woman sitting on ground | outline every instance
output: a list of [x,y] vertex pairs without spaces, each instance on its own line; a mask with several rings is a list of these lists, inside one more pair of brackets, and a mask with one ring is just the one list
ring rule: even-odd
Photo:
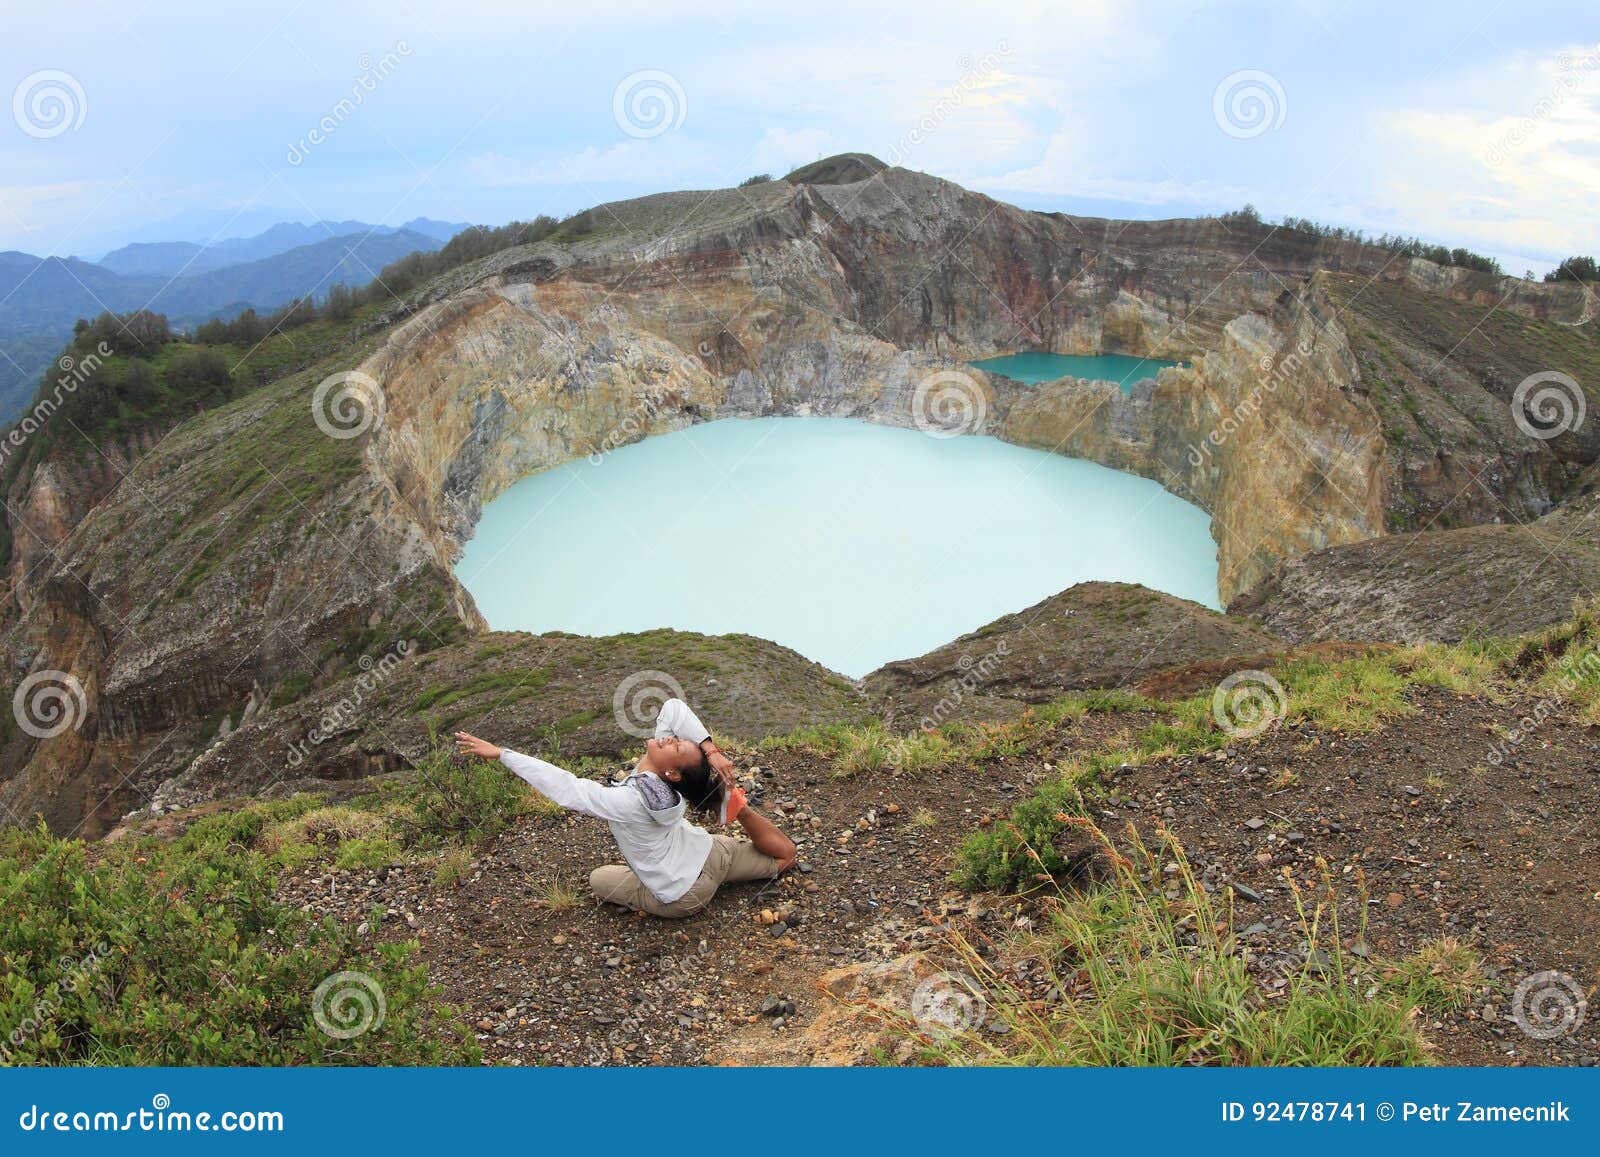
[[[705,908],[722,883],[774,878],[793,866],[798,855],[794,843],[769,820],[747,805],[733,778],[733,766],[692,711],[680,699],[670,699],[659,711],[654,735],[632,773],[620,784],[608,786],[578,777],[548,762],[488,743],[463,731],[455,734],[458,751],[500,762],[546,797],[564,808],[606,820],[626,864],[596,868],[590,875],[590,886],[598,899],[667,918],[689,916]],[[685,817],[688,810],[717,811],[720,823],[739,822],[748,840],[709,833]]]

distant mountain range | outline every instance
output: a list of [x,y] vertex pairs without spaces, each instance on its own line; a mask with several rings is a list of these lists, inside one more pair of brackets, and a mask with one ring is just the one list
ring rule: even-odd
[[321,298],[333,284],[362,285],[370,282],[382,267],[413,252],[436,250],[467,225],[418,218],[399,227],[375,226],[355,221],[277,224],[255,236],[202,245],[189,242],[135,243],[111,252],[96,263],[76,258],[41,257],[15,251],[0,252],[0,423],[11,423],[27,405],[47,367],[69,338],[76,320],[111,310],[122,313],[142,308],[165,314],[174,328],[192,326],[214,317],[232,317],[249,306],[265,312],[306,294]]
[[333,238],[359,234],[388,235],[411,231],[444,243],[467,226],[419,217],[398,227],[374,226],[358,221],[320,221],[313,224],[278,223],[256,236],[225,240],[207,246],[185,241],[133,243],[108,253],[96,263],[102,267],[127,276],[152,275],[166,276],[195,275],[237,264],[258,261]]

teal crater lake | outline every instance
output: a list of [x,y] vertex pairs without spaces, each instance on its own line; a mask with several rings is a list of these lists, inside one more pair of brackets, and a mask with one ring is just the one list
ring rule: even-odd
[[973,366],[1004,377],[1030,384],[1052,381],[1066,377],[1097,381],[1102,380],[1116,382],[1128,394],[1139,380],[1154,380],[1161,368],[1184,366],[1182,362],[1114,354],[1090,355],[1067,355],[1045,352],[1025,352],[970,362]]
[[489,503],[455,570],[493,629],[605,635],[667,627],[710,634],[745,633],[778,642],[842,674],[857,678],[891,660],[913,657],[1085,580],[1134,582],[1217,608],[1217,555],[1206,513],[1148,480],[1089,463],[978,436],[944,439],[845,418],[722,419],[645,440],[593,459],[582,459],[523,478]]

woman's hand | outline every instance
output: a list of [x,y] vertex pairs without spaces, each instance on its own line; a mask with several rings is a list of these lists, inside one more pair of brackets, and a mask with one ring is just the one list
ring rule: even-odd
[[717,775],[725,790],[730,790],[736,786],[736,770],[734,765],[728,757],[717,748],[707,754],[707,760],[713,772]]
[[463,731],[459,731],[453,734],[459,753],[477,756],[487,760],[496,760],[500,758],[502,749],[488,742]]

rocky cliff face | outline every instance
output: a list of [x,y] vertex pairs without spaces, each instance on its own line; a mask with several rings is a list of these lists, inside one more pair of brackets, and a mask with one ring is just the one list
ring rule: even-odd
[[[1070,380],[1033,388],[969,369],[971,429],[1151,476],[1213,515],[1223,600],[1238,596],[1287,558],[1420,524],[1453,500],[1463,521],[1484,521],[1496,501],[1533,517],[1547,509],[1578,467],[1600,455],[1600,438],[1568,437],[1546,444],[1517,431],[1510,402],[1518,380],[1545,367],[1551,334],[1593,357],[1592,303],[1579,291],[1495,279],[1293,234],[1237,233],[1218,221],[1116,222],[1023,212],[922,174],[890,169],[846,186],[774,182],[744,190],[669,195],[595,209],[600,239],[570,247],[541,245],[496,256],[394,335],[366,370],[385,384],[391,410],[374,459],[403,493],[417,492],[421,522],[462,540],[482,503],[528,472],[711,417],[822,413],[907,425],[919,421],[917,387],[928,375],[995,352],[1033,347],[1065,352],[1120,351],[1192,361],[1131,394]],[[1520,341],[1481,340],[1467,358],[1451,350],[1485,328],[1523,331]],[[1462,508],[1459,495],[1468,478],[1491,497]],[[1414,418],[1412,412],[1452,414],[1453,424]],[[1409,380],[1395,383],[1397,358],[1409,365]]]
[[227,724],[344,671],[403,637],[434,647],[461,638],[473,616],[448,577],[434,567],[423,536],[366,470],[357,444],[323,435],[311,420],[305,378],[286,379],[174,432],[137,462],[115,489],[56,544],[48,560],[18,584],[18,604],[26,610],[5,630],[4,652],[16,683],[35,680],[19,699],[0,759],[0,804],[17,816],[41,811],[55,828],[95,833],[141,800],[154,784],[183,769]]
[[[128,439],[96,445],[80,439],[68,439],[53,446],[38,462],[12,479],[6,493],[6,520],[12,548],[3,586],[4,601],[28,600],[35,594],[40,574],[52,568],[54,551],[78,524],[121,483],[136,461],[158,443],[166,428],[140,430]],[[26,614],[29,608],[25,601],[11,612]]]
[[1053,383],[1018,397],[1001,426],[1002,435],[1016,442],[1097,461],[1152,478],[1211,513],[1218,546],[1220,591],[1225,601],[1264,577],[1279,561],[1331,545],[1364,539],[1383,532],[1385,497],[1384,441],[1378,416],[1355,387],[1357,375],[1347,338],[1322,303],[1313,284],[1263,310],[1244,314],[1226,324],[1214,347],[1187,370],[1164,370],[1154,383],[1139,383],[1129,396],[1107,382],[1087,388],[1076,382]]
[[[43,470],[19,481],[11,498],[13,535],[24,521],[47,546],[13,566],[13,603],[0,648],[14,681],[54,671],[83,689],[78,725],[46,738],[12,731],[0,756],[0,805],[92,831],[167,779],[201,771],[194,758],[221,733],[349,677],[403,640],[420,651],[447,651],[484,626],[449,570],[483,503],[526,473],[708,418],[775,414],[845,415],[902,425],[929,421],[928,377],[955,370],[953,410],[969,429],[1143,473],[1211,512],[1227,599],[1306,552],[1361,542],[1448,512],[1483,522],[1500,506],[1543,514],[1600,448],[1583,434],[1544,441],[1520,435],[1504,408],[1517,381],[1556,357],[1594,358],[1596,328],[1581,292],[1469,276],[1301,235],[1231,230],[1219,221],[1118,222],[1025,212],[923,174],[855,163],[737,190],[666,194],[592,209],[589,235],[504,251],[426,285],[347,352],[187,423],[133,460],[107,493]],[[1192,363],[1124,396],[1105,385],[1066,381],[1031,388],[962,367],[967,359],[1027,347],[1164,356]],[[334,372],[356,371],[354,428],[325,433],[331,398],[316,387]],[[1476,487],[1471,503],[1453,501],[1464,479]]]

